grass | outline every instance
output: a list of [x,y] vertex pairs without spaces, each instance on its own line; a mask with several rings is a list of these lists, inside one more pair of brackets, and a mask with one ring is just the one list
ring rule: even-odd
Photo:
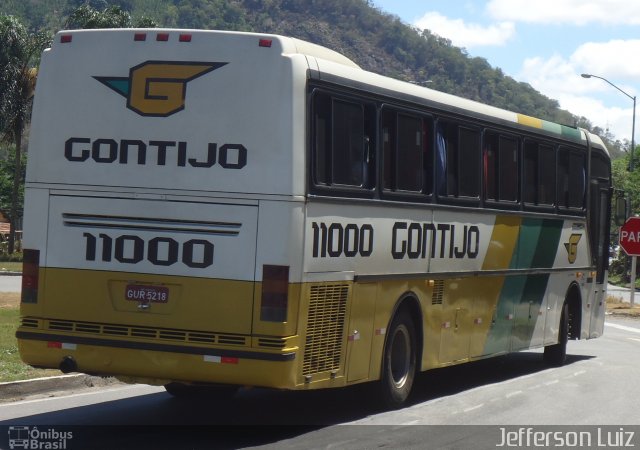
[[613,315],[631,317],[640,317],[640,304],[636,303],[633,306],[629,303],[622,302],[622,299],[612,296],[608,296],[606,302],[607,312]]
[[0,271],[22,272],[22,262],[0,262]]
[[57,375],[62,373],[58,370],[46,370],[33,368],[23,363],[20,359],[15,334],[19,321],[19,293],[0,293],[0,382],[5,382]]

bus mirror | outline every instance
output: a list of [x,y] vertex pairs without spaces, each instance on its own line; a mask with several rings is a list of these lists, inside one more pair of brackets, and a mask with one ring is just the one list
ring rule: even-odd
[[615,209],[615,213],[614,218],[616,225],[621,226],[626,220],[628,216],[628,201],[623,192],[619,191],[617,196],[616,194]]

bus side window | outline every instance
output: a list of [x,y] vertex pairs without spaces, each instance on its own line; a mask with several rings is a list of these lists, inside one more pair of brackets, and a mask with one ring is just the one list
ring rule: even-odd
[[501,200],[512,202],[517,202],[519,198],[519,162],[518,153],[519,143],[517,139],[511,137],[501,136],[500,141],[499,174],[500,178],[499,189],[499,196]]
[[553,147],[548,145],[540,145],[539,149],[538,168],[538,204],[552,206],[556,204],[556,153]]
[[361,105],[340,100],[333,100],[333,118],[332,167],[332,180],[334,184],[357,186],[363,186],[365,153],[364,136],[364,111]]
[[460,126],[459,129],[459,146],[457,158],[459,187],[458,185],[458,196],[470,198],[479,198],[480,184],[481,141],[479,130]]
[[555,152],[552,146],[543,144],[527,139],[524,145],[524,164],[523,173],[524,177],[523,198],[525,203],[530,205],[545,206],[555,206],[556,184],[556,165]]
[[313,182],[317,185],[368,188],[371,180],[375,179],[374,155],[375,146],[372,141],[375,112],[373,107],[359,102],[335,98],[325,93],[315,93],[313,100],[313,142],[314,148],[313,171]]
[[558,206],[567,209],[584,209],[585,205],[586,179],[586,158],[584,152],[576,149],[572,149],[565,147],[560,147],[558,154]]
[[314,159],[313,182],[317,185],[329,185],[331,182],[329,169],[331,165],[331,102],[329,96],[321,94],[316,94],[313,99],[314,119],[313,128]]
[[519,176],[518,139],[493,132],[487,131],[484,136],[484,161],[483,159],[485,179],[484,183],[485,187],[485,199],[493,201],[517,202],[519,190],[518,185]]
[[497,184],[498,180],[496,176],[498,157],[497,159],[498,145],[498,136],[493,133],[486,132],[484,138],[484,152],[483,159],[484,173],[485,199],[496,201],[498,200],[498,193]]
[[382,114],[381,122],[383,145],[384,171],[384,189],[388,191],[395,191],[419,193],[425,192],[430,193],[431,189],[431,179],[426,170],[431,168],[427,161],[430,156],[427,145],[426,134],[426,128],[430,126],[430,121],[417,115],[401,112],[385,107]]
[[480,165],[481,161],[480,138],[479,130],[451,122],[440,120],[436,130],[436,174],[437,192],[440,197],[478,199],[480,187]]
[[436,180],[437,186],[436,190],[439,196],[444,196],[447,194],[446,185],[446,181],[447,153],[446,142],[443,125],[440,122],[437,127],[436,136]]
[[432,194],[433,186],[433,161],[434,157],[433,146],[433,121],[429,118],[423,118],[423,160],[424,168],[423,172],[425,176],[424,188],[426,194]]

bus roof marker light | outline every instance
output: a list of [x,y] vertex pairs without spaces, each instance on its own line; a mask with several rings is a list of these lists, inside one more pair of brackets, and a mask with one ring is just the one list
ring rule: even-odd
[[262,47],[270,48],[272,45],[272,39],[260,39],[259,42],[259,46]]
[[169,33],[158,33],[156,36],[156,41],[158,41],[165,42],[169,40]]
[[183,33],[179,35],[179,42],[191,42],[192,36],[191,34],[189,34]]
[[60,42],[63,43],[68,43],[72,42],[72,35],[68,34],[65,34],[60,36]]
[[134,36],[134,41],[146,41],[146,33],[135,33]]

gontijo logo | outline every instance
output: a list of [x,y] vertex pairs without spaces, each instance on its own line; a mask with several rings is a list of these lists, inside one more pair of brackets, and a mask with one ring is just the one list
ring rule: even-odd
[[126,98],[128,108],[143,116],[166,117],[183,110],[185,106],[186,87],[188,82],[227,64],[226,62],[216,62],[152,61],[147,61],[130,69],[128,77],[94,76],[95,79]]

